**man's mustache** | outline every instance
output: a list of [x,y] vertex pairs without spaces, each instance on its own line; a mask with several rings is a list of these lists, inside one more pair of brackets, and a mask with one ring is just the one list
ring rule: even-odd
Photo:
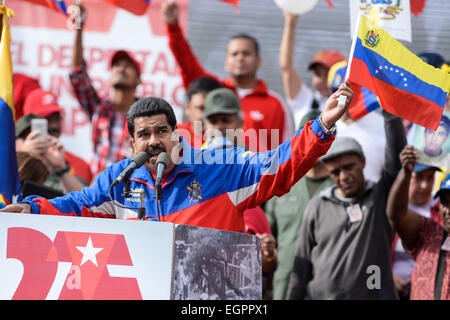
[[150,147],[145,151],[149,154],[151,154],[153,152],[157,151],[166,152],[165,148],[162,146],[158,146],[154,147]]

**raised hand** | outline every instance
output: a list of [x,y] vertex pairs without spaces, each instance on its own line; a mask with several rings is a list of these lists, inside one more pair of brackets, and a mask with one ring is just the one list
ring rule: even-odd
[[[325,126],[329,129],[337,122],[346,111],[353,97],[353,92],[348,81],[347,81],[341,85],[337,91],[329,97],[327,101],[321,116],[322,121]],[[344,108],[338,107],[339,96],[346,96],[347,98]]]
[[413,171],[414,167],[417,162],[419,157],[417,153],[417,149],[415,147],[410,145],[406,145],[399,155],[402,166],[402,167],[406,172],[410,173]]
[[163,19],[166,23],[171,24],[177,23],[180,11],[178,4],[177,4],[172,0],[168,0],[170,1],[163,2],[161,5],[161,15]]

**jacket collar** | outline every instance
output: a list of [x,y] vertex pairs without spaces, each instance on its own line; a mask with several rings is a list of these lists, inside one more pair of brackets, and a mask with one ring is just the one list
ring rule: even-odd
[[[336,197],[335,192],[338,186],[334,185],[325,189],[320,192],[320,197],[327,200],[331,201],[335,203],[341,204],[343,201]],[[372,191],[375,185],[376,184],[372,181],[366,180],[366,182],[367,182],[365,191],[362,194],[356,198],[352,199],[354,201],[348,201],[352,203],[357,203],[370,192]]]
[[[258,79],[257,86],[251,93],[251,95],[268,95],[268,88],[264,81],[260,79]],[[224,82],[224,83],[227,87],[231,89],[237,93],[237,89],[236,88],[233,84],[233,82],[231,78],[227,78]]]

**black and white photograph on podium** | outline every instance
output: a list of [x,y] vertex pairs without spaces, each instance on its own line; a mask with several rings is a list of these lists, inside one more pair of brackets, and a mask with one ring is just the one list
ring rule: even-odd
[[174,299],[179,300],[260,300],[262,282],[260,241],[257,237],[245,234],[202,228],[197,228],[185,225],[176,225],[174,276]]

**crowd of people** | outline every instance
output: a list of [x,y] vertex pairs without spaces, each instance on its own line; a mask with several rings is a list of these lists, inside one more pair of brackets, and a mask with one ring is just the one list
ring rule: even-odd
[[[59,139],[64,111],[54,94],[40,87],[38,82],[22,74],[14,75],[16,119],[16,146],[18,165],[24,200],[0,210],[6,212],[52,214],[124,219],[138,219],[139,202],[125,194],[121,184],[110,190],[111,183],[130,163],[132,157],[145,150],[151,159],[131,174],[128,188],[145,192],[145,220],[157,220],[254,234],[262,240],[263,299],[450,299],[450,176],[447,168],[419,162],[419,150],[412,146],[408,134],[412,124],[379,108],[356,122],[347,111],[354,95],[350,83],[330,81],[330,68],[347,60],[336,50],[319,51],[307,67],[312,74],[312,88],[294,67],[294,44],[298,15],[283,11],[285,24],[280,44],[279,59],[285,99],[271,91],[257,75],[261,62],[258,40],[244,32],[234,35],[226,45],[225,68],[229,76],[223,80],[203,68],[178,24],[180,9],[175,1],[167,1],[161,5],[161,15],[166,24],[169,47],[179,66],[187,98],[185,109],[186,123],[177,123],[173,108],[159,97],[136,97],[136,90],[141,82],[141,66],[128,51],[120,50],[113,54],[110,63],[111,96],[100,97],[90,79],[83,55],[83,23],[75,32],[70,82],[76,97],[92,124],[93,158],[86,161],[68,152]],[[155,198],[155,180],[158,155],[164,151],[170,156],[162,183],[163,198]],[[445,59],[437,53],[424,52],[420,57],[437,68],[445,66]],[[39,130],[32,130],[32,119],[47,119],[48,132],[43,139]],[[348,97],[344,107],[338,105],[339,95]],[[448,118],[444,117],[442,128],[448,137]],[[123,206],[109,206],[110,196]],[[450,112],[449,96],[444,111]],[[257,134],[262,129],[269,133],[265,136]]]

